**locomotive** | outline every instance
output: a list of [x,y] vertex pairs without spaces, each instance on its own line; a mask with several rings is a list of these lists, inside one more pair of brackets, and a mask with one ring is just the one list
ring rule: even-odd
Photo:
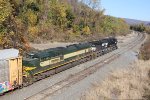
[[[22,59],[22,57],[16,57],[16,62],[13,62],[13,65],[9,64],[9,70],[4,70],[8,73],[12,73],[13,73],[11,77],[10,74],[8,74],[9,76],[10,77],[5,80],[3,79],[1,73],[0,80],[0,94],[13,89],[24,86],[27,86],[34,83],[35,82],[47,77],[73,67],[80,64],[88,61],[112,51],[116,49],[117,49],[117,39],[113,37],[109,38],[107,38],[95,41],[88,42],[75,44],[64,47],[62,47],[52,48],[40,51],[35,52],[31,52],[26,55],[26,57],[23,57],[23,60]],[[9,83],[9,87],[5,85],[6,81],[8,85]],[[2,61],[0,64],[2,65],[3,63]],[[4,66],[3,69],[5,68]]]

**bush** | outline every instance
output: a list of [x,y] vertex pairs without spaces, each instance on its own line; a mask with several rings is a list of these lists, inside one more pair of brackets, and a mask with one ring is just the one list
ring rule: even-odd
[[29,36],[32,40],[33,37],[33,39],[37,37],[38,35],[38,27],[34,26],[36,27],[29,27],[28,30]]
[[150,58],[150,42],[147,42],[146,44],[145,42],[141,48],[140,55],[139,53],[139,58],[145,60],[149,60]]
[[150,33],[150,26],[147,26],[146,29],[146,31],[149,35]]
[[143,44],[141,48],[140,47],[139,59],[148,60],[150,59],[150,36],[148,34],[148,38],[147,41]]
[[82,34],[85,35],[89,35],[91,32],[89,26],[85,26],[82,30]]

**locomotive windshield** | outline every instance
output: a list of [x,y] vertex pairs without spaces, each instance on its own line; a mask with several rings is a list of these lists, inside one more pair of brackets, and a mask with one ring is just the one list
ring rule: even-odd
[[23,65],[26,66],[30,67],[37,66],[39,64],[39,60],[35,58],[34,59],[24,58],[23,59]]
[[32,54],[28,54],[28,57],[31,59],[35,58],[34,55],[35,54],[30,53]]

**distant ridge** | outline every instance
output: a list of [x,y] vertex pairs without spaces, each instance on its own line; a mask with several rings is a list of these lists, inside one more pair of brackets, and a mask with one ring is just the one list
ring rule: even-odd
[[134,19],[124,18],[123,19],[130,25],[140,24],[143,23],[145,25],[150,25],[150,21],[143,21]]
[[150,26],[150,23],[146,24],[149,26]]

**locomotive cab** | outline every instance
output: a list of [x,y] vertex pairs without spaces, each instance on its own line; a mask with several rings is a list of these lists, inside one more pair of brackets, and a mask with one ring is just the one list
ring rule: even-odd
[[23,65],[22,63],[23,67],[23,76],[27,77],[29,75],[29,71],[30,72],[35,69],[39,66],[39,60],[35,55],[34,53],[31,53],[27,54],[28,55],[24,58],[23,59],[23,63],[22,61]]

